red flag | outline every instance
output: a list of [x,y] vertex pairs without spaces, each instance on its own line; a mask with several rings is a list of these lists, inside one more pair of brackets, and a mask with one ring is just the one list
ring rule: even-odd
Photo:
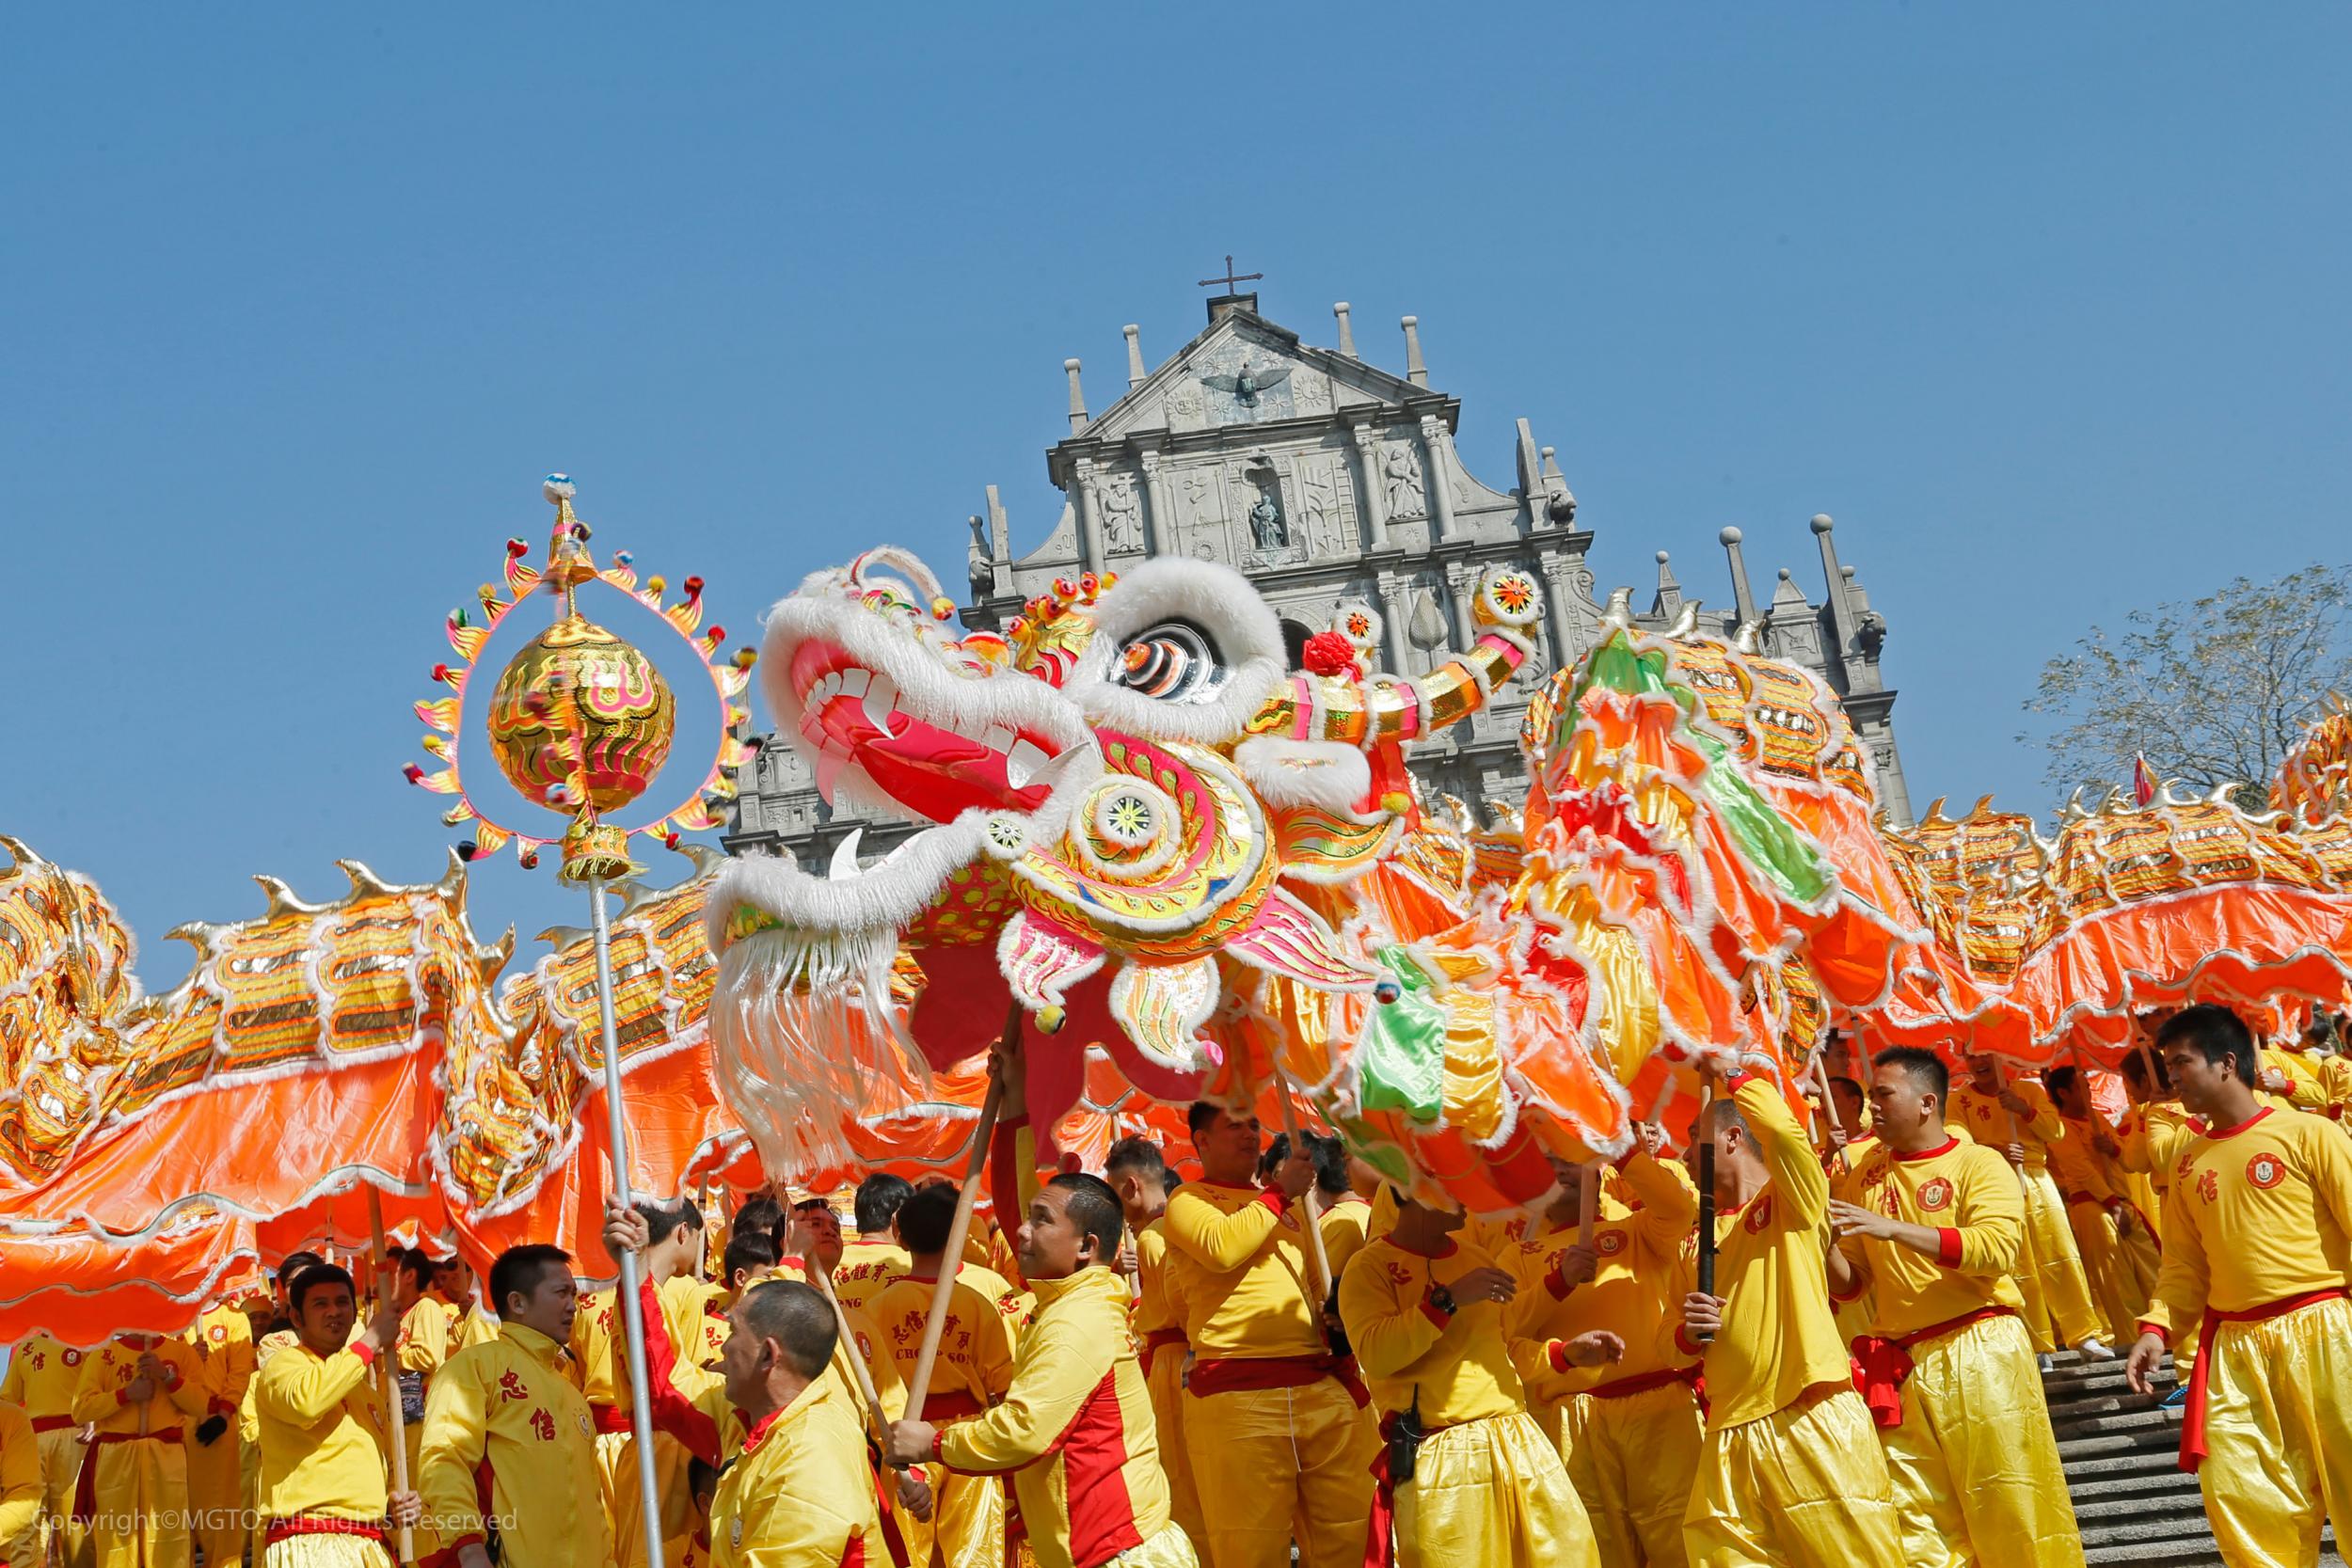
[[2136,753],[2133,777],[2133,793],[2136,802],[2142,807],[2149,805],[2156,797],[2158,790],[2157,782],[2145,758],[2144,753]]

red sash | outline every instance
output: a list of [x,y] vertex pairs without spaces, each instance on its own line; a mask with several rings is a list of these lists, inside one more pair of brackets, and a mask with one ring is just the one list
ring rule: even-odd
[[927,1423],[937,1427],[950,1421],[974,1418],[986,1413],[988,1405],[965,1390],[944,1390],[927,1395],[921,1418]]
[[78,1424],[69,1416],[55,1416],[43,1418],[31,1418],[32,1431],[37,1434],[72,1428]]
[[591,1403],[590,1412],[596,1432],[599,1434],[631,1434],[634,1431],[632,1413],[621,1411],[612,1404]]
[[[1369,1519],[1363,1568],[1392,1568],[1395,1505],[1395,1481],[1390,1472],[1390,1444],[1395,1434],[1399,1414],[1392,1412],[1383,1416],[1378,1424],[1381,1445],[1371,1471],[1375,1480],[1375,1493]],[[1422,1429],[1424,1439],[1454,1423]]]
[[315,1514],[299,1514],[268,1521],[265,1527],[265,1544],[273,1544],[292,1537],[305,1535],[346,1535],[361,1537],[382,1543],[386,1540],[386,1531],[377,1523]]
[[1851,1358],[1854,1384],[1879,1428],[1893,1428],[1901,1425],[1900,1390],[1915,1367],[1909,1351],[1923,1342],[1987,1320],[2016,1315],[2011,1307],[1994,1305],[1891,1338],[1867,1336],[1856,1338]]
[[1677,1383],[1687,1384],[1703,1408],[1703,1363],[1695,1362],[1678,1369],[1663,1369],[1602,1384],[1584,1391],[1590,1398],[1606,1400],[1627,1398]]
[[2351,1293],[2342,1287],[2304,1293],[2262,1307],[2233,1312],[2223,1312],[2208,1307],[2201,1324],[2198,1353],[2185,1405],[2181,1437],[2180,1469],[2196,1474],[2207,1452],[2205,1433],[2210,1370],[2217,1328],[2223,1324],[2268,1321],[2325,1302],[2345,1299]]
[[1326,1354],[1278,1358],[1225,1358],[1195,1362],[1187,1382],[1188,1392],[1202,1397],[1228,1392],[1306,1386],[1327,1378],[1340,1383],[1359,1408],[1369,1405],[1369,1392],[1360,1378],[1353,1357]]
[[[92,1454],[86,1457],[79,1472],[73,1499],[72,1520],[78,1525],[87,1526],[95,1517],[96,1457]],[[101,1433],[95,1435],[93,1447],[148,1441],[181,1443],[183,1439],[182,1429],[175,1427],[145,1433]]]

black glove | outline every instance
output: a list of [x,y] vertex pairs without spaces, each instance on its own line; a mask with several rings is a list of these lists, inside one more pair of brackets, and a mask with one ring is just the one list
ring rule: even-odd
[[220,1414],[214,1414],[199,1423],[196,1430],[199,1445],[208,1447],[219,1438],[228,1429],[227,1418]]

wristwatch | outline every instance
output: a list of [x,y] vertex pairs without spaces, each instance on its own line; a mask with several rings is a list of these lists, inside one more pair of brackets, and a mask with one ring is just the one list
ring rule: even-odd
[[1428,1303],[1440,1313],[1450,1317],[1457,1310],[1454,1297],[1446,1286],[1433,1282],[1427,1292]]

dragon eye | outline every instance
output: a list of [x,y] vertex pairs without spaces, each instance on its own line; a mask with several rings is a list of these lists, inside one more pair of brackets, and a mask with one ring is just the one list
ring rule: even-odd
[[1227,673],[1207,635],[1191,623],[1171,621],[1154,626],[1129,641],[1121,650],[1117,679],[1120,685],[1160,701],[1184,703],[1208,700],[1223,685]]

